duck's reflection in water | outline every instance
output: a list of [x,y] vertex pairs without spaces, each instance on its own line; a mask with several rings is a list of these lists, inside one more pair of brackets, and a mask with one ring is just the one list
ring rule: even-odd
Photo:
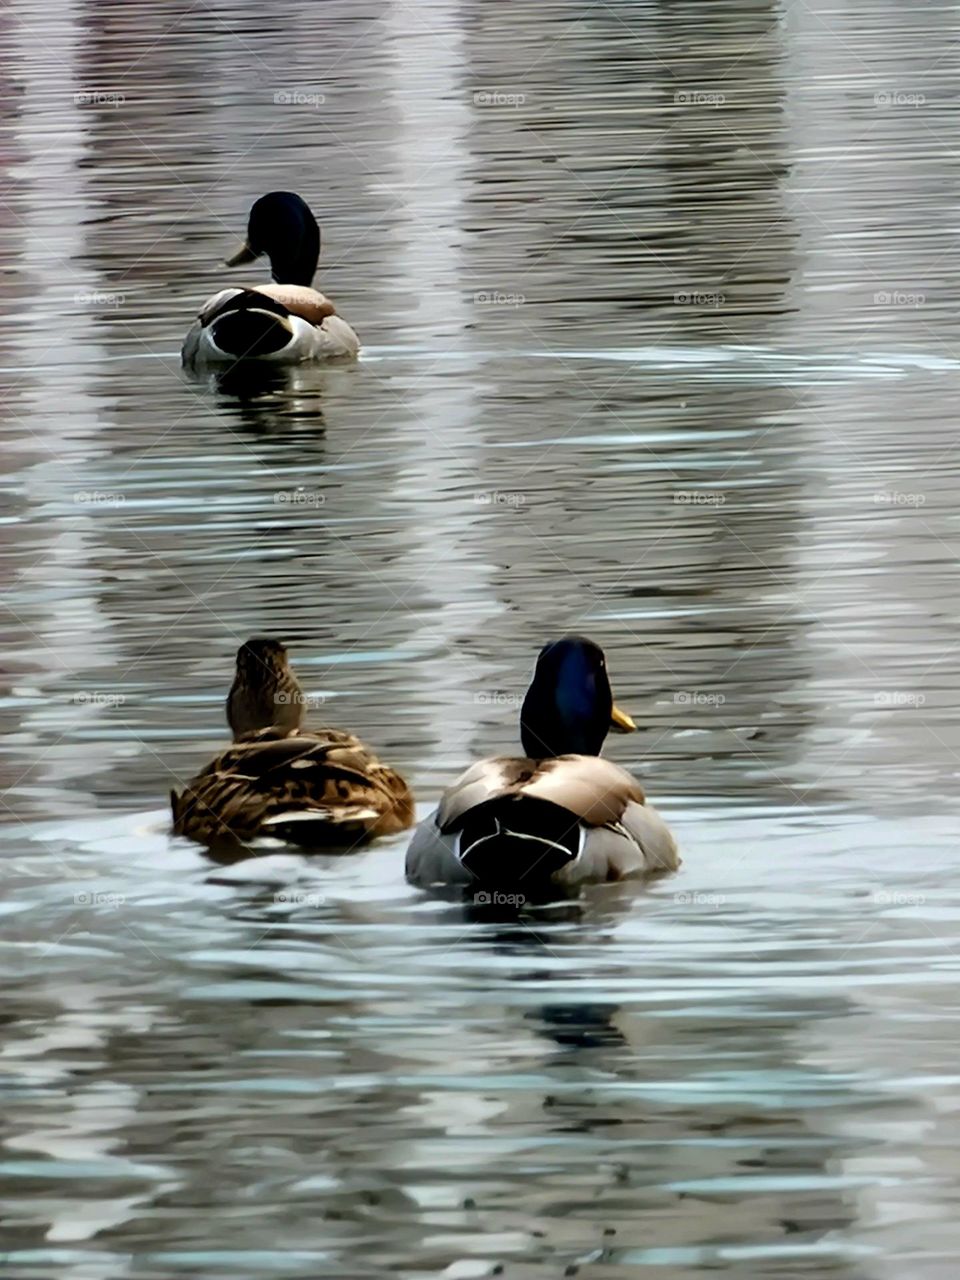
[[[625,1267],[676,1255],[677,1266],[723,1266],[723,1249],[741,1246],[802,1254],[851,1221],[843,1188],[832,1174],[845,1146],[807,1118],[844,1087],[797,1061],[793,1043],[799,1018],[837,1016],[842,1000],[766,993],[729,994],[739,932],[706,978],[694,920],[680,946],[673,904],[655,885],[623,884],[587,889],[579,900],[535,908],[511,920],[484,920],[458,906],[401,897],[385,879],[402,854],[402,840],[354,859],[277,857],[245,863],[248,879],[220,897],[204,895],[206,919],[220,907],[222,939],[192,949],[192,981],[172,999],[152,989],[153,967],[139,977],[152,1003],[150,1038],[109,1020],[76,1088],[90,1108],[118,1078],[150,1086],[126,1108],[117,1137],[131,1158],[162,1149],[179,1182],[155,1187],[150,1212],[168,1214],[182,1204],[230,1207],[243,1198],[257,1209],[233,1220],[233,1249],[255,1249],[266,1231],[293,1232],[308,1245],[322,1237],[327,1263],[347,1269],[358,1247],[379,1271],[453,1271],[468,1256],[521,1275],[523,1265],[563,1269],[601,1260]],[[189,1214],[177,1217],[167,1248],[193,1248],[206,1223]],[[103,1231],[103,1247],[128,1248],[143,1227],[136,1215]],[[151,1063],[161,1054],[178,1065],[161,1084],[152,1080]]]
[[325,428],[324,406],[326,399],[348,394],[352,378],[358,373],[354,362],[317,363],[286,366],[246,360],[223,368],[196,371],[185,368],[182,376],[212,393],[217,407],[224,414],[228,427],[240,426],[258,435],[282,436],[295,432],[309,432],[321,437]]
[[[451,1138],[461,1145],[457,1165],[479,1208],[475,1226],[464,1231],[511,1240],[525,1261],[639,1263],[674,1254],[678,1264],[722,1265],[726,1249],[745,1243],[774,1254],[810,1251],[853,1220],[842,1191],[831,1176],[836,1152],[807,1117],[811,1096],[829,1096],[830,1082],[796,1064],[791,1049],[796,1017],[758,995],[744,1011],[719,984],[715,1001],[688,985],[697,963],[658,954],[662,922],[649,885],[626,884],[589,890],[577,900],[497,922],[468,912],[456,946],[464,971],[475,951],[486,986],[470,995],[474,1017],[464,1014],[458,1037],[428,1068],[417,1116],[438,1126],[422,1144],[439,1152]],[[649,912],[649,945],[622,945],[633,932],[627,918]],[[814,1013],[820,1018],[843,1002],[826,996]],[[738,1203],[735,1235],[730,1234],[729,1205]],[[458,1090],[454,1106],[437,1077]],[[701,1053],[705,1040],[716,1048],[707,1061]]]
[[300,369],[248,366],[241,364],[213,376],[219,405],[229,416],[231,426],[238,426],[258,436],[281,437],[308,426],[316,438],[322,438],[326,427],[323,410],[322,386],[303,376]]

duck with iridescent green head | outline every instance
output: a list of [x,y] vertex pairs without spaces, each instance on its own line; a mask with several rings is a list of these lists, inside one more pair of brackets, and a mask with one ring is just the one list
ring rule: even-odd
[[406,856],[406,877],[420,886],[500,887],[540,894],[547,885],[567,890],[580,884],[613,881],[676,870],[680,863],[676,842],[665,822],[647,801],[641,784],[623,769],[599,755],[609,729],[631,733],[636,725],[614,703],[603,650],[588,639],[570,635],[543,647],[520,714],[523,757],[491,757],[474,764],[444,792],[437,810],[417,827]]
[[251,361],[273,364],[291,364],[359,354],[360,342],[354,330],[338,315],[332,302],[312,285],[320,255],[320,229],[308,205],[296,193],[279,191],[260,197],[251,208],[246,241],[226,262],[227,267],[245,265],[266,254],[271,264],[271,283],[225,288],[207,300],[183,343],[182,360],[187,366],[228,365]]

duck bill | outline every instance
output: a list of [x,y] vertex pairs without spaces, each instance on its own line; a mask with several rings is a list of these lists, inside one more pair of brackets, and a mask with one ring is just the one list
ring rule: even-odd
[[636,727],[635,723],[631,717],[617,706],[614,704],[611,714],[611,728],[616,731],[622,733],[630,733],[636,731]]
[[225,260],[225,266],[231,267],[248,264],[256,260],[258,254],[245,242],[236,252]]

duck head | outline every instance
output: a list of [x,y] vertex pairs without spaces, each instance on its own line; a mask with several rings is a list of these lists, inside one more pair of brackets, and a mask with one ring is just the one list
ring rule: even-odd
[[270,259],[272,280],[282,284],[311,285],[318,264],[320,249],[320,230],[311,210],[299,196],[290,192],[271,192],[256,201],[250,210],[246,242],[236,253],[225,261],[230,267],[249,263],[264,254]]
[[287,650],[280,640],[262,637],[254,637],[243,643],[237,651],[236,662],[238,676],[244,676],[253,687],[287,672]]
[[288,664],[286,647],[277,639],[254,637],[242,644],[237,652],[235,677],[227,701],[227,719],[235,738],[250,732],[275,726],[284,733],[298,729],[302,718],[304,699],[300,685]]
[[608,731],[633,732],[636,727],[631,718],[614,705],[603,649],[587,639],[571,635],[547,644],[539,654],[534,675],[521,709],[521,738],[525,755],[538,759],[568,754],[599,755]]

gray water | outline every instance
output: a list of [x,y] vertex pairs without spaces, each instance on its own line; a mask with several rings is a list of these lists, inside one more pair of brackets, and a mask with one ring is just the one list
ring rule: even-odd
[[[958,288],[957,9],[891,0],[585,4],[504,0],[151,3],[12,0],[0,13],[3,544],[0,1068],[6,1102],[0,1154],[0,1235],[5,1277],[50,1280],[319,1277],[695,1277],[945,1280],[956,1276],[960,1097],[957,1057],[960,526],[957,511]],[[424,809],[472,757],[515,748],[518,706],[539,644],[565,629],[586,632],[606,647],[618,697],[642,731],[609,744],[674,824],[685,858],[680,874],[645,888],[612,886],[512,923],[478,919],[403,884],[401,838],[346,860],[281,851],[224,868],[166,832],[166,796],[224,741],[223,703],[237,643],[254,632],[283,635],[320,719],[355,730],[410,776]],[[324,224],[320,282],[363,337],[363,360],[254,386],[184,378],[178,345],[199,303],[219,286],[253,198],[276,187],[302,191]]]

